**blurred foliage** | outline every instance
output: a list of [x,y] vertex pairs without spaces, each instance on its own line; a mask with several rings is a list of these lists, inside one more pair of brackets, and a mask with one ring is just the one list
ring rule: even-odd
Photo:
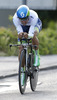
[[9,44],[14,43],[16,43],[17,39],[17,36],[16,31],[13,31],[9,28],[0,27],[0,51],[4,52],[6,56],[7,55],[15,55],[13,54],[17,55],[16,52],[17,51],[15,47],[11,48],[11,51],[9,45]]
[[57,54],[57,22],[54,22],[52,21],[48,23],[48,28],[44,29],[43,28],[38,37],[39,38],[39,42],[40,54],[44,55],[42,54],[46,55],[47,54]]

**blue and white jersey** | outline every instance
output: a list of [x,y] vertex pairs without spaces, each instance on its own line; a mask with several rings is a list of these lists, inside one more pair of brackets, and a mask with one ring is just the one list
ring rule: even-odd
[[27,32],[29,34],[27,35],[33,37],[34,35],[34,33],[36,29],[35,27],[37,27],[39,31],[39,33],[42,28],[42,23],[38,16],[36,12],[32,10],[30,10],[30,14],[28,22],[26,25],[23,25],[20,20],[17,16],[16,12],[13,17],[13,22],[15,26],[18,33],[19,34],[21,32]]

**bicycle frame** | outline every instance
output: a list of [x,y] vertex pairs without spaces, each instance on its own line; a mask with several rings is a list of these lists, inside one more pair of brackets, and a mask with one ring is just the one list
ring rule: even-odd
[[27,49],[29,48],[26,47],[24,48],[25,52],[26,56],[25,54],[26,60],[26,72],[27,70],[27,65],[28,53]]
[[[24,48],[26,56],[26,70],[28,73],[28,57],[30,53],[31,59],[31,66],[30,66],[32,69],[32,48],[31,44],[25,47]],[[31,52],[28,53],[28,47],[30,47]]]

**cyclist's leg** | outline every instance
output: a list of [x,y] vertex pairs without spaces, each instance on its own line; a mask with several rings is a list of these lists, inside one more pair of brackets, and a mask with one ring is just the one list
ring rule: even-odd
[[40,65],[39,56],[39,41],[36,35],[35,34],[32,40],[32,43],[33,45],[37,45],[37,47],[34,54],[35,56],[34,62],[34,66],[39,66]]
[[37,45],[36,51],[37,49],[38,51],[39,45],[39,41],[36,35],[34,35],[34,37],[32,39],[32,43],[33,45]]

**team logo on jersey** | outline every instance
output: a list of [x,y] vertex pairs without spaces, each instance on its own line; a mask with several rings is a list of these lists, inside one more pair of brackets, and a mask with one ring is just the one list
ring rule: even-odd
[[24,13],[22,11],[21,13],[22,19],[24,17]]

